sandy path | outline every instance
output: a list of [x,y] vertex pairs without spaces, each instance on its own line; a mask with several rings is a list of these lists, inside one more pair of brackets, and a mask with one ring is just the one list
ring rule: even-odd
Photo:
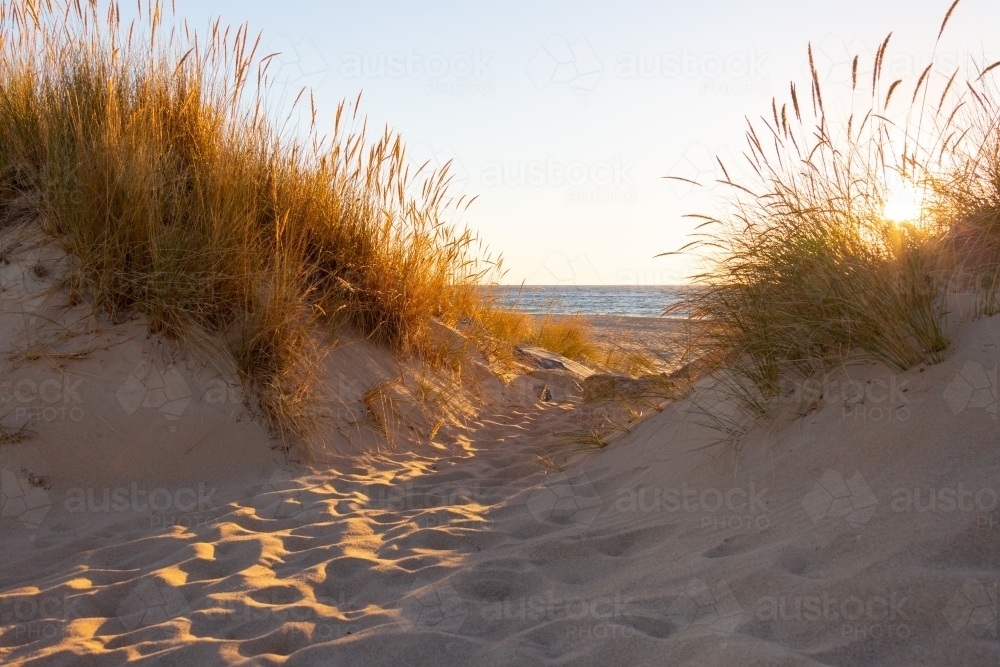
[[[535,459],[565,422],[566,411],[554,406],[482,416],[464,454],[383,456],[345,464],[338,473],[273,475],[267,483],[227,490],[238,498],[200,517],[200,526],[150,530],[147,520],[89,527],[59,519],[54,530],[31,541],[4,542],[3,608],[9,614],[43,607],[71,614],[7,624],[1,639],[7,663],[79,664],[120,664],[138,660],[158,664],[412,665],[929,664],[994,665],[1000,655],[995,629],[999,515],[994,498],[1000,486],[1000,432],[986,405],[954,413],[941,394],[969,364],[996,364],[1000,330],[997,319],[969,327],[961,355],[938,366],[887,379],[880,367],[860,365],[828,380],[833,390],[817,405],[791,402],[788,419],[748,435],[738,467],[725,448],[700,449],[718,439],[679,404],[646,421],[605,451],[561,472],[544,470]],[[900,505],[901,492],[965,489],[963,504],[919,510]],[[902,407],[878,391],[866,409],[843,387],[876,386],[883,381],[907,389]],[[888,408],[909,409],[905,419],[886,419]]]
[[[181,664],[209,664],[269,653],[255,664],[273,664],[290,655],[291,664],[329,664],[335,653],[347,657],[364,650],[366,664],[377,664],[426,634],[453,633],[469,614],[459,590],[488,602],[519,580],[518,589],[538,578],[519,576],[517,566],[496,561],[496,554],[552,529],[531,516],[522,502],[511,503],[512,496],[545,480],[547,470],[536,458],[558,439],[551,434],[567,428],[565,409],[553,406],[527,411],[501,411],[473,424],[476,436],[461,456],[396,455],[342,463],[338,472],[313,473],[291,466],[244,486],[217,489],[208,510],[185,513],[177,527],[149,512],[110,524],[53,505],[45,529],[24,540],[4,541],[0,599],[9,621],[0,640],[7,661],[46,664],[73,663],[73,653],[95,652],[91,664],[120,664],[139,656]],[[448,635],[448,661],[476,653],[479,639]],[[484,618],[473,618],[487,636],[511,631]],[[341,648],[311,657],[310,646],[332,640]],[[437,662],[429,653],[412,665]],[[367,649],[357,646],[366,637],[376,640]]]
[[[8,343],[3,409],[35,410],[42,418],[32,439],[0,443],[0,663],[15,665],[649,665],[1000,665],[996,591],[1000,576],[1000,425],[997,420],[1000,317],[958,325],[945,362],[899,374],[869,363],[852,364],[777,400],[773,418],[742,435],[738,450],[704,420],[732,411],[705,380],[693,394],[634,424],[602,450],[573,456],[571,435],[589,427],[594,405],[499,402],[429,444],[375,456],[329,457],[326,467],[290,464],[224,390],[217,403],[198,396],[229,384],[196,363],[178,361],[137,323],[74,336],[33,361],[24,360],[46,335],[87,319],[72,307],[42,298],[44,285],[27,282],[32,262],[59,263],[59,256],[37,247],[22,264],[1,268],[0,331]],[[362,346],[344,347],[344,359],[373,364]],[[95,350],[79,360],[59,355],[83,343]]]

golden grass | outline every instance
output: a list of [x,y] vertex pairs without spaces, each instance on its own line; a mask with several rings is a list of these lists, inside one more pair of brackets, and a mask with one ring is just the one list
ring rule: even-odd
[[[792,84],[788,101],[774,100],[762,122],[750,122],[747,133],[749,171],[738,173],[720,162],[723,183],[732,189],[721,215],[694,216],[702,221],[693,242],[681,250],[699,253],[706,264],[682,302],[666,310],[672,314],[692,313],[701,328],[702,344],[691,352],[716,360],[728,370],[718,375],[753,417],[765,415],[767,399],[779,392],[779,379],[786,374],[810,375],[858,351],[897,370],[939,361],[948,344],[946,321],[948,291],[975,289],[981,295],[979,313],[996,313],[1000,239],[1000,121],[987,66],[963,82],[957,72],[937,73],[931,64],[916,82],[882,81],[883,65],[889,46],[888,37],[879,49],[870,73],[861,75],[856,57],[849,110],[841,115],[829,111],[815,67],[806,93]],[[927,194],[920,218],[903,222],[888,220],[884,212],[894,177]],[[856,112],[853,101],[864,92],[871,104]]]
[[590,338],[589,332],[590,324],[589,320],[581,315],[572,315],[559,317],[543,316],[536,319],[532,333],[525,342],[529,344],[555,352],[570,359],[595,363],[599,355],[597,348]]
[[528,340],[532,334],[531,318],[523,313],[494,307],[489,299],[484,299],[481,304],[471,312],[467,313],[467,320],[471,325],[464,332],[476,345],[488,360],[509,367],[514,361],[514,347]]
[[487,298],[480,309],[468,318],[476,325],[466,332],[488,358],[502,366],[512,366],[515,356],[514,349],[518,346],[540,347],[574,360],[601,369],[620,372],[634,377],[658,375],[656,361],[648,354],[624,345],[599,344],[593,337],[591,320],[583,315],[533,315],[495,307]]
[[632,376],[641,376],[657,374],[658,370],[654,359],[646,353],[620,346],[605,348],[598,357],[599,364],[604,368],[619,371]]
[[[538,316],[503,308],[496,307],[492,296],[485,296],[475,311],[467,314],[468,320],[476,324],[467,333],[487,357],[503,365],[511,365],[514,359],[514,348],[518,346],[531,346],[544,348],[573,360],[595,365],[610,361],[625,361],[625,357],[613,355],[610,351],[602,351],[593,340],[590,332],[591,324],[588,318],[582,315]],[[627,359],[631,367],[636,367],[635,359]]]
[[[453,319],[475,301],[472,287],[493,265],[472,255],[475,238],[446,221],[468,202],[448,197],[448,171],[410,170],[401,138],[388,130],[370,139],[354,105],[340,104],[331,136],[323,139],[314,122],[305,138],[284,137],[264,111],[269,57],[261,58],[246,26],[233,30],[217,23],[199,39],[183,25],[168,26],[160,2],[140,5],[141,22],[122,26],[117,3],[112,2],[103,16],[97,3],[9,1],[0,3],[0,205],[4,223],[25,219],[22,202],[28,197],[47,231],[62,240],[74,260],[69,286],[73,300],[84,296],[115,318],[139,311],[149,319],[151,329],[169,336],[224,341],[252,397],[279,436],[303,436],[320,353],[312,341],[315,327],[346,324],[402,353],[418,353],[427,342],[430,317]],[[297,104],[311,103],[311,96],[300,94]]]

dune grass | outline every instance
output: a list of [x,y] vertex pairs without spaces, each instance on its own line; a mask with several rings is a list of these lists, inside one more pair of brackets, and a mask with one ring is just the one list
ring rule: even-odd
[[581,314],[569,315],[533,315],[498,307],[487,297],[482,308],[468,319],[477,325],[468,331],[485,355],[503,366],[511,366],[515,358],[515,348],[519,346],[540,347],[593,367],[638,377],[659,374],[653,355],[656,350],[640,351],[617,344],[599,344],[593,336],[591,319]]
[[598,363],[599,351],[590,336],[590,321],[583,315],[558,316],[536,316],[496,306],[491,297],[487,295],[475,312],[469,314],[468,319],[475,322],[476,326],[469,332],[485,354],[503,364],[510,364],[514,357],[514,348],[518,346],[530,346],[541,347],[571,359],[589,363]]
[[526,343],[552,351],[571,359],[594,363],[598,361],[599,353],[597,348],[590,338],[589,332],[590,324],[586,317],[579,314],[559,317],[544,316],[535,318],[534,329]]
[[[883,66],[891,42],[886,38],[868,71],[855,57],[852,86],[844,113],[833,111],[843,97],[826,96],[815,66],[806,92],[792,84],[787,101],[773,100],[767,115],[747,126],[746,166],[720,164],[721,182],[729,188],[721,214],[692,216],[701,220],[694,241],[680,251],[700,254],[705,266],[682,301],[667,310],[669,314],[691,313],[700,326],[702,343],[692,352],[727,368],[718,376],[753,418],[765,416],[767,400],[780,392],[783,378],[809,375],[843,361],[850,353],[860,353],[900,371],[922,362],[939,362],[948,344],[946,317],[950,290],[978,290],[981,313],[996,313],[1000,194],[1000,134],[990,75],[994,66],[981,66],[964,82],[961,72],[937,72],[931,63],[916,82],[883,81]],[[890,220],[886,207],[894,197],[894,182],[908,185],[923,201],[918,213],[906,220]],[[941,25],[940,39],[957,1]],[[858,98],[868,102],[856,111]]]
[[430,317],[452,318],[470,309],[475,285],[495,265],[474,255],[476,238],[447,221],[469,203],[449,196],[447,170],[411,169],[401,137],[388,130],[370,138],[354,104],[341,103],[331,135],[324,137],[316,127],[310,95],[304,91],[296,102],[314,121],[303,139],[284,133],[267,115],[268,63],[245,25],[233,30],[216,22],[208,35],[197,36],[184,24],[167,24],[161,3],[140,4],[140,21],[123,26],[117,3],[10,1],[0,3],[0,210],[8,222],[27,196],[47,232],[62,240],[75,262],[68,286],[73,299],[85,299],[117,319],[139,312],[149,319],[151,330],[167,336],[215,341],[232,356],[251,398],[281,437],[304,435],[319,356],[315,328],[345,324],[402,353],[419,353],[427,344]]

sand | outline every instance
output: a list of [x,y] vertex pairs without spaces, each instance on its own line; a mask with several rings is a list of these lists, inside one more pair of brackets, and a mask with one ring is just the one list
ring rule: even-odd
[[[726,434],[705,424],[734,410],[704,377],[684,399],[623,409],[581,403],[571,379],[535,372],[508,386],[472,367],[461,390],[441,384],[438,395],[413,379],[420,374],[360,340],[343,338],[328,360],[330,426],[315,450],[284,453],[244,405],[226,363],[148,336],[141,321],[109,323],[67,303],[57,284],[66,258],[29,234],[14,251],[9,233],[2,239],[9,264],[0,264],[1,424],[29,424],[23,442],[0,442],[3,502],[0,524],[0,663],[7,665],[216,665],[1000,665],[996,586],[1000,573],[1000,425],[997,413],[1000,316],[954,324],[946,361],[900,373],[859,360],[775,401],[774,417],[743,434]],[[579,436],[603,424],[606,447],[587,446]],[[374,385],[384,386],[387,399],[373,407],[360,398]],[[538,401],[539,384],[553,387],[553,400]]]

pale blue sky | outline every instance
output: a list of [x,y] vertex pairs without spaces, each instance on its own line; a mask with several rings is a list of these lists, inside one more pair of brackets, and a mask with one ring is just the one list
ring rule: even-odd
[[[769,113],[771,94],[783,94],[791,77],[804,81],[807,42],[816,44],[818,62],[831,87],[843,81],[852,51],[860,51],[865,62],[888,31],[895,31],[888,65],[914,82],[930,51],[948,1],[846,0],[835,2],[705,0],[701,2],[422,2],[271,2],[176,0],[177,12],[201,28],[212,15],[262,31],[265,51],[282,51],[275,76],[291,88],[310,84],[327,119],[338,100],[364,91],[363,108],[376,127],[387,123],[404,135],[415,161],[455,159],[456,190],[480,196],[463,218],[492,250],[504,254],[508,283],[656,284],[681,282],[693,267],[683,258],[652,258],[682,245],[693,224],[680,216],[712,206],[706,196],[662,179],[665,174],[707,175],[712,153],[741,154],[744,117]],[[1000,53],[1000,4],[994,0],[964,0],[955,14],[940,51],[950,60]]]

